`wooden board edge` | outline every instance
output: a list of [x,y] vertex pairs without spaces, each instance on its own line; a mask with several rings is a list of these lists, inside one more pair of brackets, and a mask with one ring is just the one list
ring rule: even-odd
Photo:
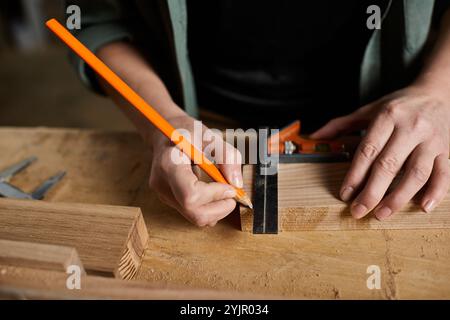
[[117,299],[126,299],[167,300],[171,299],[178,300],[221,300],[280,299],[280,297],[276,296],[242,292],[222,291],[211,289],[176,286],[168,285],[164,283],[152,283],[134,280],[128,281],[120,279],[88,275],[81,276],[79,289],[68,289],[66,283],[68,274],[60,272],[44,270],[39,270],[27,268],[17,268],[0,265],[0,299]]
[[[412,230],[435,229],[446,229],[450,228],[450,214],[444,210],[438,210],[430,214],[420,212],[419,206],[413,205],[395,214],[387,219],[381,221],[377,219],[370,213],[365,217],[361,219],[356,219],[351,216],[348,206],[346,204],[325,207],[321,206],[314,206],[290,208],[279,208],[279,231],[293,232],[298,231],[341,231],[364,230]],[[253,210],[242,206],[240,207],[241,227],[242,232],[253,232]]]
[[79,267],[81,274],[86,274],[84,267],[76,249],[73,247],[49,244],[0,239],[0,264],[18,267],[26,267],[47,270],[66,272],[68,267],[74,265]]
[[117,278],[129,280],[134,278],[138,272],[140,268],[145,250],[148,244],[149,239],[148,232],[142,212],[140,208],[136,208],[137,212],[134,222],[131,228],[124,246],[123,252],[117,268],[114,273],[115,277]]
[[239,208],[241,227],[241,231],[246,232],[252,232],[253,230],[253,210],[245,206],[240,205]]
[[[450,213],[447,209],[450,205],[450,196],[449,194],[431,214],[424,213],[421,207],[417,204],[415,200],[411,201],[399,212],[395,213],[387,219],[381,221],[375,218],[372,212],[362,219],[355,219],[351,216],[349,204],[339,200],[327,205],[320,204],[314,205],[290,207],[279,207],[278,231],[338,231],[342,230],[346,231],[357,230],[409,230],[432,229],[443,229],[450,228]],[[253,210],[240,205],[239,209],[241,224],[241,230],[244,232],[253,232]],[[252,193],[252,187],[251,183],[253,175],[254,166],[250,165],[246,165],[243,169],[244,177],[244,188],[250,196]],[[304,164],[305,166],[314,164]],[[286,166],[290,164],[282,164]]]

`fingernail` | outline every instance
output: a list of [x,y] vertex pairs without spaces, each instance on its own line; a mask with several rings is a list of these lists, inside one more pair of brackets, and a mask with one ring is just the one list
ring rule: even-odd
[[436,203],[435,204],[435,200],[429,200],[425,203],[424,208],[424,209],[426,213],[430,213],[434,208]]
[[237,187],[240,188],[244,187],[243,186],[243,182],[242,177],[240,174],[234,174],[232,180],[232,184]]
[[353,193],[354,189],[351,187],[345,187],[342,191],[340,196],[343,201],[349,201]]
[[236,196],[236,192],[233,188],[233,190],[229,190],[225,191],[223,195],[225,199],[226,198],[234,198]]
[[356,205],[352,206],[351,211],[352,215],[357,219],[361,218],[362,217],[366,214],[367,210],[367,207],[361,204],[354,204]]
[[392,213],[392,210],[388,207],[384,206],[375,210],[375,215],[377,219],[382,220],[389,217]]

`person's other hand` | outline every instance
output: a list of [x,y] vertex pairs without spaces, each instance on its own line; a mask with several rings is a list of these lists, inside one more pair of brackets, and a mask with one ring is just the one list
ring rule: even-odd
[[[377,219],[384,219],[400,209],[420,190],[425,186],[423,195],[420,200],[421,206],[426,212],[430,212],[446,196],[450,182],[449,165],[450,105],[449,98],[421,86],[415,85],[393,93],[365,106],[346,116],[334,119],[313,134],[312,138],[325,139],[368,127],[367,132],[356,151],[350,168],[343,182],[340,192],[341,200],[348,201],[354,197],[351,207],[351,214],[358,219],[363,217],[373,210]],[[398,184],[390,193],[386,193],[394,178],[403,167],[404,173]]]
[[[151,189],[156,192],[161,201],[174,208],[190,221],[198,226],[213,226],[220,220],[232,212],[236,205],[234,198],[236,190],[229,185],[215,182],[207,183],[199,180],[193,170],[193,166],[189,157],[177,149],[167,138],[157,131],[153,131],[152,137],[148,139],[152,150],[152,157],[149,184]],[[238,150],[224,141],[222,150],[214,150],[214,157],[224,157],[224,164],[218,164],[219,168],[227,180],[237,187],[243,187],[241,168],[241,156]],[[175,128],[188,130],[193,138],[194,119],[186,116],[167,119]],[[176,153],[178,158],[175,162],[172,154]]]

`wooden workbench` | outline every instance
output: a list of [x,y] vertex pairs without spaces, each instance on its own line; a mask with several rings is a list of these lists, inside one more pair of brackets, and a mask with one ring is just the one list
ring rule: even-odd
[[[148,167],[143,147],[136,133],[110,133],[89,131],[39,128],[35,129],[3,128],[0,132],[0,169],[31,155],[39,156],[39,160],[15,178],[12,183],[28,191],[57,170],[67,170],[68,174],[61,184],[48,195],[47,200],[57,202],[76,202],[141,206],[150,236],[143,264],[136,278],[168,284],[275,295],[298,298],[403,298],[450,298],[450,230],[412,230],[332,231],[287,232],[276,235],[255,235],[240,231],[238,214],[233,214],[213,228],[200,229],[192,225],[176,212],[160,203],[147,186]],[[381,290],[369,290],[365,283],[369,276],[366,272],[368,265],[378,265],[381,269]]]

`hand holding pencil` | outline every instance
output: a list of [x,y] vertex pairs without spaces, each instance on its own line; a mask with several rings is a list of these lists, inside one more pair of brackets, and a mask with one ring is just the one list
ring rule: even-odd
[[[179,136],[174,126],[165,119],[141,97],[118,76],[80,42],[74,37],[60,24],[55,19],[51,19],[46,24],[51,30],[88,64],[104,79],[132,105],[138,110],[162,133],[169,139],[181,150],[191,158],[196,163],[214,180],[231,188],[227,180],[213,163],[199,150],[185,139],[172,140],[174,136]],[[232,187],[236,200],[246,205],[251,206],[251,202],[243,190],[237,187]]]

